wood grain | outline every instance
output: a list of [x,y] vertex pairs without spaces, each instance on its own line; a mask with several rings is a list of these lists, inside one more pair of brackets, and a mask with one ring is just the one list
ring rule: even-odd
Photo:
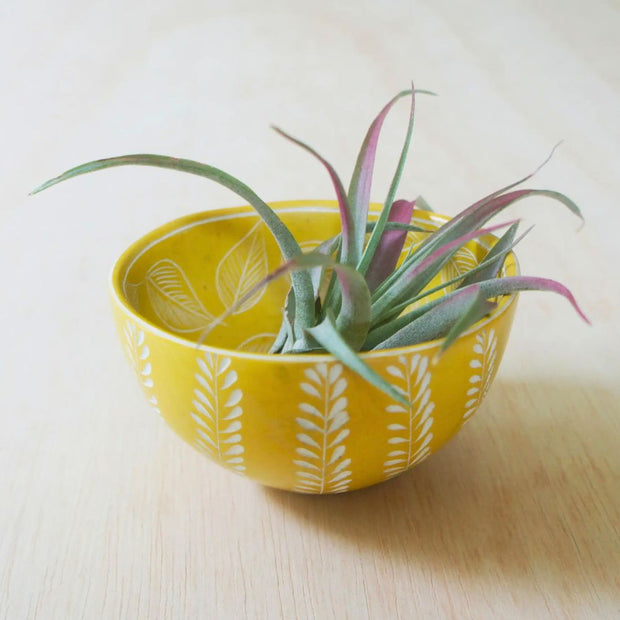
[[[389,2],[227,2],[90,3],[33,1],[0,7],[0,68],[3,79],[0,118],[2,189],[0,255],[3,272],[0,371],[0,619],[106,618],[620,618],[620,326],[619,252],[614,230],[619,224],[619,7],[614,1]],[[533,185],[563,190],[580,204],[588,222],[584,229],[562,208],[539,199],[516,206],[512,213],[537,226],[518,253],[524,272],[558,278],[573,290],[594,324],[585,327],[562,298],[524,293],[501,372],[483,407],[446,448],[409,473],[374,488],[335,497],[307,497],[262,488],[215,467],[176,438],[142,401],[113,332],[105,290],[108,266],[132,239],[161,223],[191,211],[237,203],[234,196],[203,181],[157,171],[116,171],[77,181],[29,199],[25,194],[41,181],[82,160],[127,152],[161,152],[206,160],[239,175],[268,199],[331,195],[328,178],[305,155],[267,132],[272,120],[319,148],[344,175],[349,173],[363,130],[379,106],[412,79],[442,96],[419,101],[414,150],[402,193],[425,196],[440,212],[451,213],[534,168],[560,138],[564,144]],[[401,140],[405,107],[385,125],[373,195],[381,201]]]

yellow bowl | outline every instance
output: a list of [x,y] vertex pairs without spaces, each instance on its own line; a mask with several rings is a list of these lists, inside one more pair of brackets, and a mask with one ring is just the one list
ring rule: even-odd
[[[268,355],[280,323],[282,303],[290,284],[281,279],[251,298],[210,335],[204,345],[195,344],[205,327],[282,261],[276,242],[252,208],[246,206],[190,215],[160,227],[131,245],[115,263],[110,284],[114,316],[122,343],[148,401],[180,437],[223,467],[268,486],[306,493],[337,493],[365,487],[398,475],[440,449],[478,409],[498,369],[513,318],[516,296],[502,297],[496,310],[469,330],[434,364],[441,341],[362,354],[367,364],[408,395],[412,405],[406,408],[363,380],[330,355]],[[339,231],[338,207],[331,201],[296,201],[271,204],[306,250]],[[481,257],[491,238],[468,244],[439,275],[447,280]],[[425,212],[416,214],[419,224],[439,225],[447,218]],[[510,255],[503,270],[509,276],[519,271],[514,256]],[[416,243],[415,233],[409,233],[408,245]]]

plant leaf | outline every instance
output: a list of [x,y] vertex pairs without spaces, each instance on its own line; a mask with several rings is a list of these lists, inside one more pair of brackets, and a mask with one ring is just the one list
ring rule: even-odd
[[[270,283],[288,273],[293,273],[299,270],[309,270],[319,267],[331,267],[336,273],[340,283],[341,305],[337,321],[337,326],[343,336],[352,347],[359,350],[366,339],[370,323],[370,292],[362,275],[351,267],[337,262],[330,257],[318,252],[303,253],[288,261],[266,276],[251,288],[230,307],[212,322],[205,330],[199,342],[203,341],[207,334],[256,295],[257,291],[261,290]],[[282,352],[314,350],[309,344],[302,345],[296,340],[293,346],[288,345],[285,339],[282,345]],[[280,343],[283,336],[279,335],[275,344]]]
[[429,212],[434,212],[434,211],[426,200],[420,195],[415,200],[415,204],[418,209]]
[[562,203],[572,212],[583,220],[581,212],[577,205],[563,194],[549,190],[524,189],[512,191],[479,201],[458,215],[447,222],[425,240],[418,252],[431,251],[435,248],[485,224],[490,219],[507,207],[520,200],[528,197],[537,196],[549,197]]
[[[533,172],[529,173],[520,179],[491,193],[460,212],[435,232],[439,233],[442,228],[450,228],[449,224],[455,225],[477,212],[480,208],[525,182],[535,176],[550,160],[558,147],[560,146],[561,142],[558,142],[552,149],[545,159]],[[583,218],[577,206],[572,201],[568,201],[571,202],[570,210],[574,212],[583,220]],[[432,241],[429,238],[429,243]],[[478,226],[482,225],[481,222]]]
[[[348,193],[349,199],[357,225],[358,234],[362,233],[367,222],[373,173],[377,147],[380,134],[384,121],[394,104],[401,98],[411,94],[413,96],[412,90],[405,90],[400,92],[386,104],[372,123],[368,130],[359,152],[351,180]],[[364,240],[363,235],[358,242],[362,248]]]
[[508,277],[495,278],[478,283],[483,291],[484,295],[487,299],[522,291],[535,290],[553,292],[565,297],[570,302],[574,309],[587,324],[591,324],[588,318],[581,309],[573,295],[567,287],[560,283],[554,280],[546,278],[527,276],[506,276]]
[[403,297],[412,297],[424,288],[432,279],[439,270],[445,261],[454,251],[465,243],[473,239],[492,232],[502,227],[509,226],[515,222],[510,222],[467,233],[439,247],[424,259],[407,267],[401,266],[393,283],[372,305],[372,319],[373,323],[380,320],[383,314],[397,304],[404,301]]
[[[395,269],[407,236],[407,230],[384,230],[376,250],[366,273],[366,279],[369,289],[372,291]],[[410,224],[413,212],[415,201],[399,200],[392,204],[388,218],[388,223]]]
[[[561,202],[583,221],[583,217],[580,210],[576,204],[563,194],[547,190],[522,190],[506,193],[513,188],[521,184],[532,177],[549,161],[559,144],[557,144],[542,164],[531,173],[519,180],[490,194],[459,213],[436,230],[416,249],[416,253],[412,260],[418,260],[442,245],[456,238],[481,226],[504,208],[523,198],[534,195],[546,196]],[[380,294],[395,281],[396,274],[391,274],[375,292]],[[407,260],[400,266],[408,267]]]
[[575,310],[586,323],[590,324],[589,320],[578,305],[573,295],[565,286],[558,282],[550,279],[527,276],[508,276],[499,278],[494,278],[474,284],[450,293],[441,298],[433,300],[419,308],[371,331],[363,348],[364,350],[389,348],[394,345],[386,345],[392,337],[420,318],[433,311],[436,307],[473,287],[479,287],[485,299],[490,299],[523,291],[536,290],[554,292],[563,296],[569,301]]
[[295,312],[295,297],[293,288],[290,288],[286,298],[282,312],[282,321],[279,333],[269,353],[276,353],[287,352],[293,348],[295,341],[293,329]]
[[405,140],[401,153],[395,174],[394,175],[382,210],[376,223],[376,227],[371,234],[358,267],[358,269],[361,273],[365,274],[375,254],[389,217],[391,207],[395,197],[406,160],[410,145],[413,130],[415,106],[415,90],[412,83],[411,96],[411,103],[409,119]]
[[[400,303],[392,307],[390,311],[389,316],[386,320],[391,322],[411,305],[430,295],[454,285],[459,284],[462,289],[463,275],[459,274],[452,279],[447,280],[436,286],[429,289],[423,289],[419,294]],[[509,252],[532,230],[533,225],[509,245],[504,247],[492,256],[490,251],[480,263],[470,269],[467,273],[467,277],[475,275],[497,264],[500,268]],[[373,331],[376,332],[382,330],[384,326],[383,324]],[[496,277],[496,273],[484,279],[490,279]],[[476,282],[482,280],[476,278]],[[397,321],[404,317],[399,317]]]
[[[205,177],[231,190],[249,203],[258,213],[270,230],[279,246],[285,260],[289,260],[301,252],[299,245],[292,234],[274,211],[249,187],[231,175],[217,168],[191,160],[151,154],[135,154],[92,161],[73,168],[44,183],[32,192],[32,195],[68,179],[84,174],[108,168],[129,165],[136,165],[157,167],[176,170]],[[295,322],[296,337],[304,338],[304,328],[314,324],[314,298],[311,279],[308,273],[300,272],[292,275],[297,307]]]
[[[331,257],[337,250],[340,246],[340,242],[341,240],[340,235],[336,235],[320,244],[320,245],[313,250],[314,252],[323,254]],[[315,298],[319,297],[324,276],[326,272],[326,266],[319,266],[310,270],[310,274],[312,281]]]
[[352,267],[334,261],[331,257],[318,253],[302,254],[291,261],[291,269],[305,269],[320,266],[331,267],[336,273],[340,286],[341,305],[336,320],[336,327],[344,339],[353,350],[360,350],[366,338],[370,324],[370,292],[363,276]]
[[356,265],[361,255],[361,245],[359,245],[359,235],[356,229],[357,225],[353,213],[343,186],[341,181],[332,165],[328,162],[311,147],[305,143],[293,137],[277,127],[272,127],[276,132],[304,149],[310,153],[321,162],[328,172],[335,190],[339,207],[341,222],[341,235],[342,239],[341,260],[346,264]]
[[448,331],[440,349],[440,354],[446,351],[458,338],[463,333],[478,321],[484,317],[497,307],[497,304],[486,300],[479,286],[474,285],[467,289],[469,295],[471,295],[471,302],[469,306],[461,315]]
[[367,381],[393,398],[404,405],[409,406],[408,400],[386,380],[369,367],[347,343],[342,337],[335,325],[332,313],[328,312],[323,322],[312,328],[308,328],[307,332],[324,348],[352,370],[360,375]]
[[504,263],[507,251],[513,247],[526,235],[530,232],[533,227],[531,227],[515,241],[515,237],[519,224],[515,223],[500,237],[486,255],[481,263],[486,263],[486,266],[481,269],[470,270],[462,281],[459,286],[461,288],[474,283],[497,277]]
[[487,314],[495,304],[488,304],[482,295],[480,285],[473,285],[465,289],[458,291],[454,295],[444,297],[442,301],[430,310],[408,324],[374,348],[375,349],[386,349],[396,347],[407,346],[424,342],[428,342],[445,336],[455,326],[468,324],[475,315],[480,319],[479,313],[484,309]]

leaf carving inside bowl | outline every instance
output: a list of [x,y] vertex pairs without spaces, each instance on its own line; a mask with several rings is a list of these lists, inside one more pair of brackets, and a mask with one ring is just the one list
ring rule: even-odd
[[277,338],[277,334],[273,333],[261,333],[244,340],[235,350],[256,353],[268,353]]
[[[226,253],[218,265],[216,272],[216,287],[221,301],[227,310],[233,307],[236,303],[268,274],[268,265],[264,234],[260,221],[239,241]],[[263,287],[253,295],[232,314],[240,314],[252,308],[263,296],[265,290]]]
[[189,333],[203,330],[215,319],[204,307],[182,269],[173,261],[169,259],[162,259],[151,266],[146,275],[145,282],[148,297],[154,312],[166,327],[176,332]]

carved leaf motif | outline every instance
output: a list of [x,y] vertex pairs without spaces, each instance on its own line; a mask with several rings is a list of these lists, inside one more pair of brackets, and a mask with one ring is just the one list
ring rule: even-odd
[[408,231],[406,237],[405,242],[401,251],[401,256],[404,255],[406,256],[414,252],[419,245],[424,241],[427,235],[424,233],[416,231]]
[[[479,262],[475,254],[468,247],[464,246],[458,250],[448,263],[445,266],[441,273],[443,281],[446,282],[458,277],[466,275],[468,271],[478,266]],[[458,285],[454,284],[449,290],[456,287]]]
[[469,387],[466,394],[467,399],[465,405],[465,411],[463,417],[464,421],[470,418],[477,410],[489,390],[497,362],[497,338],[493,329],[488,332],[484,331],[476,336],[476,343],[473,348],[474,355],[469,365],[472,370],[472,373],[469,379]]
[[[268,274],[268,265],[264,235],[260,221],[240,240],[226,253],[218,265],[216,272],[216,286],[220,300],[227,310],[232,308],[236,303]],[[265,289],[263,288],[253,295],[232,314],[239,314],[248,310],[256,304],[262,297]]]
[[349,435],[350,431],[346,426],[349,421],[348,400],[346,396],[347,381],[342,375],[342,365],[319,363],[304,371],[306,381],[299,384],[304,393],[304,402],[298,403],[298,410],[307,417],[296,417],[296,423],[301,431],[296,436],[298,443],[294,464],[299,468],[296,472],[297,478],[296,490],[308,493],[341,492],[348,490],[352,480],[351,458],[346,457],[346,445],[344,441]]
[[268,353],[278,334],[272,333],[262,333],[251,337],[242,342],[236,349],[240,351],[258,353]]
[[161,321],[171,330],[182,333],[187,333],[201,331],[214,320],[213,316],[204,308],[183,270],[173,261],[169,259],[162,259],[151,266],[146,275],[145,282],[148,297],[154,312]]
[[387,426],[390,436],[387,441],[389,449],[384,465],[384,473],[387,479],[395,476],[423,460],[430,454],[431,448],[434,404],[431,397],[430,381],[431,377],[428,357],[413,353],[410,357],[399,356],[397,365],[389,366],[388,371],[395,379],[394,387],[406,395],[411,404],[408,408],[398,404],[389,405],[386,409],[390,421]]
[[149,403],[150,403],[157,414],[161,415],[157,398],[153,392],[154,386],[154,382],[152,376],[152,365],[149,360],[150,356],[150,350],[145,341],[145,333],[130,321],[127,320],[123,328],[125,351],[132,367],[138,379],[142,384]]
[[244,447],[242,443],[242,434],[243,424],[242,419],[243,410],[240,404],[243,397],[243,391],[236,387],[238,376],[237,372],[231,368],[231,360],[227,357],[221,357],[213,353],[206,352],[197,358],[198,369],[195,375],[196,382],[193,392],[192,408],[190,415],[195,423],[196,438],[194,444],[200,450],[214,460],[237,473],[243,474],[246,468],[244,461]]

